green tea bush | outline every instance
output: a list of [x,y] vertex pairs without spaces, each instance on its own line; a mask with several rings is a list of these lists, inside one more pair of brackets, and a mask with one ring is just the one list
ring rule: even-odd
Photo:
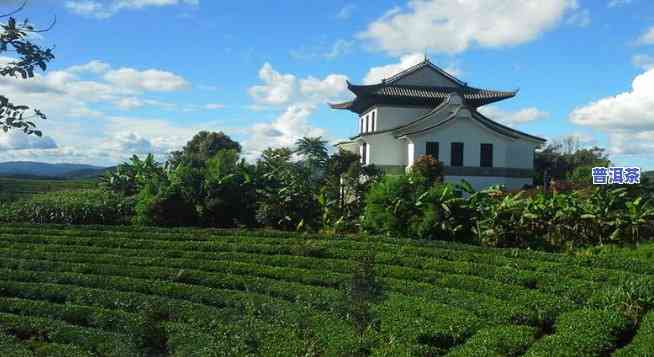
[[112,225],[127,224],[133,215],[134,205],[133,200],[125,198],[121,195],[99,189],[83,190],[52,192],[34,195],[28,199],[7,203],[0,205],[0,219],[4,222],[16,222],[46,224],[54,223],[61,224],[95,224]]

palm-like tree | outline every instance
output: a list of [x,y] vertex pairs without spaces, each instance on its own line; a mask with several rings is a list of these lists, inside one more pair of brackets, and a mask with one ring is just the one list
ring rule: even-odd
[[296,148],[295,152],[303,156],[308,166],[322,168],[326,163],[328,158],[327,141],[323,140],[321,136],[316,137],[303,137],[297,140],[295,144],[297,148]]

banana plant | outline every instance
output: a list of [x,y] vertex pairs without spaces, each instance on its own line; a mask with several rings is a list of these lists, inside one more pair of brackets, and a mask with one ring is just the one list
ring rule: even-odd
[[652,224],[652,220],[654,220],[654,205],[652,205],[652,201],[645,200],[641,197],[637,197],[632,201],[626,203],[626,209],[623,215],[619,215],[618,227],[611,237],[612,240],[618,240],[621,234],[628,233],[632,243],[635,243],[638,247],[641,234],[641,228],[649,224]]

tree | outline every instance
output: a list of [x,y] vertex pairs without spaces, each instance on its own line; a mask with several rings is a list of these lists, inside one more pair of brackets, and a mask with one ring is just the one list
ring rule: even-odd
[[203,167],[208,159],[214,156],[219,150],[235,150],[238,154],[242,151],[239,143],[233,140],[228,136],[222,132],[214,132],[202,131],[197,134],[184,146],[182,150],[172,152],[169,161],[174,167],[183,163],[187,163],[194,167]]
[[[30,34],[45,32],[51,29],[56,20],[47,29],[37,30],[25,19],[23,23],[18,23],[13,15],[24,9],[26,0],[19,8],[5,15],[0,15],[0,19],[9,17],[7,23],[0,25],[0,54],[7,52],[14,52],[18,58],[0,67],[0,75],[4,77],[14,77],[24,79],[32,78],[36,69],[46,70],[48,64],[54,57],[51,49],[43,49],[29,40]],[[33,109],[33,115],[26,115],[30,107],[23,105],[15,105],[5,96],[0,94],[0,126],[4,132],[14,129],[22,130],[26,134],[42,135],[41,131],[36,129],[36,124],[29,119],[35,118],[46,119],[46,115],[37,109]]]
[[592,166],[607,166],[611,163],[605,152],[605,149],[595,146],[590,148],[582,148],[578,141],[575,137],[566,137],[548,145],[540,151],[535,152],[534,165],[536,173],[535,184],[542,184],[545,171],[548,170],[550,174],[550,178],[556,180],[570,179],[577,168]]
[[295,152],[301,154],[309,167],[314,168],[324,168],[328,158],[327,141],[322,140],[320,136],[316,137],[303,137],[295,142],[297,148]]

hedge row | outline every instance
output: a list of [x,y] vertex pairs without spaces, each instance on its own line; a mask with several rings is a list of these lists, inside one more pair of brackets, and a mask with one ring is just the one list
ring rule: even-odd
[[[358,236],[329,236],[317,234],[296,234],[278,231],[248,230],[218,229],[172,228],[141,227],[135,226],[112,226],[109,232],[106,226],[93,226],[73,227],[66,225],[26,226],[17,224],[8,224],[0,228],[0,232],[19,234],[28,234],[37,233],[87,236],[101,234],[105,236],[119,236],[144,238],[143,233],[147,233],[148,237],[154,239],[183,240],[206,240],[217,239],[221,240],[233,238],[239,239],[252,238],[262,241],[260,238],[278,238],[284,240],[302,239],[329,240],[331,244],[349,244],[353,243],[360,244]],[[654,266],[634,259],[615,259],[611,257],[575,257],[538,251],[503,248],[496,249],[469,245],[460,243],[439,241],[409,241],[383,237],[369,237],[365,241],[373,241],[382,251],[385,245],[393,251],[401,241],[403,246],[418,248],[427,248],[431,251],[445,249],[485,255],[502,256],[508,258],[529,261],[547,261],[561,264],[626,271],[637,273],[647,273],[654,274]]]
[[556,322],[554,334],[546,336],[531,346],[524,356],[589,356],[587,357],[604,355],[612,351],[622,336],[631,326],[631,322],[619,312],[611,310],[583,309],[562,314]]
[[501,325],[482,329],[470,338],[462,345],[457,347],[447,354],[448,357],[475,357],[479,356],[498,357],[511,357],[523,354],[536,339],[537,330],[532,327],[517,325]]
[[[241,263],[170,259],[157,259],[123,258],[119,256],[98,256],[68,253],[60,253],[55,257],[32,251],[26,252],[15,251],[3,254],[8,258],[0,266],[25,268],[53,271],[72,271],[95,274],[99,273],[143,278],[168,279],[183,269],[182,276],[175,276],[175,281],[217,287],[242,289],[247,287],[254,291],[284,298],[302,297],[307,295],[298,291],[297,285],[282,284],[281,280],[291,283],[314,284],[321,286],[338,286],[348,282],[349,275],[254,265]],[[572,308],[572,303],[560,297],[545,295],[536,291],[506,285],[469,276],[447,275],[397,267],[386,269],[382,268],[382,276],[395,276],[397,279],[387,278],[380,279],[388,288],[411,295],[416,294],[437,297],[444,303],[468,308],[495,321],[504,323],[515,322],[537,325],[548,324],[561,312]],[[316,306],[325,307],[340,299],[340,294],[327,289],[320,289],[319,295],[314,288],[303,300],[310,301]],[[27,263],[23,260],[13,261],[21,256],[39,258],[49,258],[55,260],[31,260]],[[246,276],[250,274],[276,279],[273,281],[263,280],[264,284],[258,283],[262,279]],[[218,283],[216,278],[233,279]],[[219,270],[229,275],[212,273]],[[171,271],[168,266],[176,268]],[[420,283],[427,280],[429,284]],[[441,288],[453,289],[449,291]]]
[[[523,286],[530,289],[541,288],[554,295],[562,295],[575,300],[581,303],[599,288],[598,284],[578,279],[567,278],[561,280],[562,276],[573,274],[580,275],[579,270],[576,266],[559,267],[555,273],[546,273],[521,270],[517,273],[515,263],[508,267],[509,261],[502,266],[473,263],[477,256],[465,257],[458,253],[446,259],[412,259],[408,257],[400,257],[398,253],[390,255],[378,253],[376,259],[379,265],[400,264],[408,265],[417,269],[426,269],[473,275],[477,274],[490,279]],[[90,244],[111,248],[121,247],[135,250],[140,249],[164,251],[166,247],[180,249],[180,243],[174,244],[159,244],[154,246],[149,242],[122,241],[90,239],[86,242],[72,239],[69,241],[56,243],[79,244]],[[635,275],[627,276],[617,271],[613,276],[601,270],[594,279],[592,270],[583,277],[587,279],[601,281],[619,282],[634,278]],[[208,245],[189,247],[194,255],[198,256],[200,250],[210,250],[209,254],[221,254],[226,253],[219,248],[222,243]],[[347,270],[347,264],[332,260],[319,264],[325,268],[333,268],[342,271]],[[272,248],[277,254],[290,255],[297,250],[278,246],[266,248],[268,254]],[[341,250],[334,255],[349,259],[353,253]],[[240,245],[251,253],[260,254],[252,245]],[[238,244],[234,244],[228,251],[239,250]],[[323,256],[334,250],[323,251]],[[179,254],[187,254],[186,250]],[[22,239],[29,240],[29,236]],[[265,259],[266,256],[257,258]],[[42,239],[48,241],[47,237]]]
[[399,342],[400,346],[410,346],[414,353],[421,355],[440,355],[464,341],[480,329],[488,326],[488,322],[481,319],[467,311],[431,302],[424,298],[390,295],[381,304],[374,306],[373,311],[381,317],[379,333],[387,339]]
[[630,344],[621,349],[618,350],[612,355],[617,357],[638,356],[654,356],[654,311],[647,313],[642,320],[636,334]]
[[17,315],[5,313],[0,313],[0,329],[6,334],[15,336],[20,340],[33,340],[63,344],[73,344],[92,352],[96,354],[107,356],[138,356],[139,354],[137,347],[127,336],[121,334],[104,331],[92,328],[75,326],[60,321],[43,318]]

